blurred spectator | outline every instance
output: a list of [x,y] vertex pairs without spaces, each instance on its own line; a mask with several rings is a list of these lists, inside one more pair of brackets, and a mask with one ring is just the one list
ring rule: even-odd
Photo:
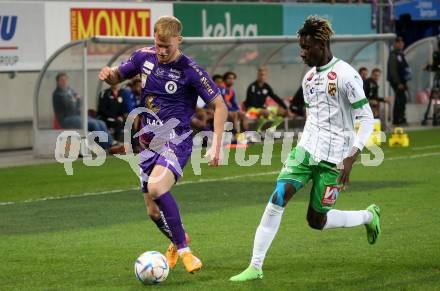
[[369,73],[367,68],[365,67],[361,67],[358,71],[358,72],[361,77],[363,82],[365,82],[368,77],[368,73]]
[[364,88],[367,99],[368,99],[375,118],[380,118],[380,104],[388,101],[388,98],[381,97],[380,98],[378,93],[379,91],[379,87],[378,83],[380,79],[381,75],[381,70],[378,68],[376,68],[372,70],[370,78],[367,79],[364,83]]
[[194,133],[197,133],[204,130],[208,130],[208,117],[206,112],[203,108],[197,107],[194,115],[191,120],[191,126],[193,130]]
[[216,74],[214,75],[213,75],[212,79],[219,89],[222,90],[224,87],[223,77],[221,75],[217,74]]
[[[61,72],[56,75],[56,88],[53,93],[53,106],[56,120],[57,120],[62,129],[80,129],[82,125],[81,110],[81,98],[69,85],[69,78],[66,72]],[[107,133],[108,137],[108,142],[104,143],[99,143],[104,149],[108,149],[113,144],[113,140],[110,134],[108,134],[108,130],[106,124],[102,121],[88,116],[87,121],[88,131],[101,131]]]
[[233,72],[226,72],[223,76],[224,88],[221,89],[223,97],[228,109],[228,119],[233,122],[234,128],[235,133],[239,133],[243,131],[248,131],[248,123],[247,118],[245,113],[240,111],[238,104],[237,104],[235,91],[232,88],[236,80],[236,74]]
[[394,105],[393,112],[393,125],[407,125],[407,121],[405,117],[406,104],[407,100],[406,95],[407,87],[407,83],[411,78],[411,73],[410,68],[405,58],[403,51],[404,46],[404,42],[402,37],[397,37],[394,42],[394,48],[391,52],[388,61],[388,74],[387,79],[390,83],[395,93]]
[[289,108],[291,112],[293,117],[305,117],[305,103],[304,99],[302,86],[300,86],[290,101],[289,106]]
[[106,89],[100,94],[98,104],[98,118],[104,121],[109,129],[114,130],[114,138],[119,141],[123,141],[123,136],[124,118],[125,108],[123,103],[123,99],[122,95],[125,94],[124,90],[120,88],[120,85],[112,85],[110,88]]
[[[141,94],[142,86],[140,77],[135,77],[130,81],[121,93],[123,98],[124,110],[124,115],[125,119],[131,111],[138,107],[142,107],[141,100]],[[133,137],[136,133],[136,132],[140,130],[140,124],[141,126],[139,115],[137,115],[133,123],[131,132],[132,134],[131,142],[134,152],[138,153],[141,149],[138,138]]]
[[129,114],[132,110],[141,106],[141,93],[142,87],[140,78],[133,78],[127,85],[127,87],[123,89],[121,93],[123,98],[124,108],[124,113]]
[[[257,80],[250,84],[247,89],[247,94],[244,106],[248,114],[257,116],[258,120],[257,131],[260,132],[267,121],[272,121],[272,127],[275,128],[284,121],[283,117],[287,115],[288,113],[287,107],[283,100],[274,93],[271,87],[267,82],[268,70],[266,67],[259,67],[257,73]],[[278,105],[278,107],[266,108],[266,102],[267,98],[273,99]]]

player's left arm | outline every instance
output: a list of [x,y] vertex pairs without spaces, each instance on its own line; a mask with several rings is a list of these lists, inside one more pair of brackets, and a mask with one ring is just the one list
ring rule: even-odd
[[222,139],[224,130],[224,125],[227,119],[228,114],[228,110],[223,100],[223,97],[218,93],[215,98],[211,102],[214,106],[214,132],[213,143],[210,151],[211,155],[209,165],[214,166],[218,166],[221,156]]
[[358,73],[353,70],[353,74],[346,76],[343,80],[343,84],[342,93],[346,95],[351,105],[352,109],[351,111],[353,120],[357,118],[360,123],[360,127],[355,136],[353,146],[348,156],[343,160],[339,178],[338,177],[338,182],[343,183],[345,189],[348,184],[351,170],[354,163],[370,137],[374,127],[374,118],[368,101],[365,95],[362,84],[362,80],[358,74]]
[[218,166],[221,157],[220,156],[222,144],[222,140],[224,129],[224,123],[226,122],[228,111],[222,96],[220,90],[205,71],[195,63],[191,63],[187,72],[188,74],[188,79],[191,84],[196,90],[197,94],[209,105],[214,107],[214,136],[211,148],[208,152],[210,160],[208,165],[214,166]]

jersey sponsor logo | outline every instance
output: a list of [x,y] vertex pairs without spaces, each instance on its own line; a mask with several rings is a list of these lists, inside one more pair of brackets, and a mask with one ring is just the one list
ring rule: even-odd
[[336,84],[336,83],[331,82],[329,83],[328,84],[328,94],[332,96],[335,96],[336,94],[337,89]]
[[211,95],[215,92],[214,91],[211,86],[207,78],[206,77],[202,77],[200,80],[201,83],[208,93],[210,95]]
[[171,68],[169,73],[168,76],[170,78],[174,80],[176,80],[180,79],[181,75],[181,71]]
[[307,81],[311,81],[313,78],[314,74],[312,71],[307,78]]
[[336,72],[332,71],[327,74],[328,79],[333,80],[334,80],[338,77],[337,76]]
[[157,113],[160,109],[160,105],[155,105],[154,102],[155,96],[151,95],[150,95],[146,97],[146,105],[145,103],[146,108],[147,108],[155,113]]
[[165,70],[159,67],[158,67],[155,72],[155,75],[158,76],[164,76],[165,74]]
[[324,77],[322,77],[318,76],[315,80],[315,85],[318,86],[324,84]]
[[333,206],[337,199],[338,198],[341,187],[339,186],[327,186],[326,185],[325,190],[321,203],[325,206]]
[[174,80],[178,80],[180,78],[180,74],[171,73],[171,71],[168,75],[168,77]]
[[174,94],[177,90],[177,84],[173,81],[168,81],[165,85],[165,89],[167,93],[172,94]]

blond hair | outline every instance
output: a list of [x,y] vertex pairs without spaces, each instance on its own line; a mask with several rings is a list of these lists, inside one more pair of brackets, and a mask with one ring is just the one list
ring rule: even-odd
[[182,31],[183,27],[181,22],[176,18],[177,17],[165,15],[167,16],[162,16],[158,19],[154,25],[154,33],[157,34],[160,39],[167,39],[171,37],[176,37],[181,36]]
[[329,44],[330,40],[334,33],[333,28],[332,30],[331,24],[327,19],[314,15],[315,16],[310,16],[306,19],[302,28],[297,32],[299,37],[310,35],[314,40],[320,40],[328,44]]
[[257,71],[260,72],[265,72],[263,71],[268,72],[268,67],[264,65],[262,65],[258,67]]

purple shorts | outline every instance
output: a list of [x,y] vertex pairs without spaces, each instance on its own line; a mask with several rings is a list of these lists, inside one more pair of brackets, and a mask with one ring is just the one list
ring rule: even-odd
[[160,165],[165,167],[171,170],[175,177],[176,182],[183,174],[183,169],[185,166],[191,155],[192,149],[192,142],[184,141],[177,145],[170,143],[164,146],[160,153],[153,151],[149,149],[144,149],[140,154],[140,165],[141,186],[142,192],[146,193],[148,188],[147,188],[149,176],[156,165]]

